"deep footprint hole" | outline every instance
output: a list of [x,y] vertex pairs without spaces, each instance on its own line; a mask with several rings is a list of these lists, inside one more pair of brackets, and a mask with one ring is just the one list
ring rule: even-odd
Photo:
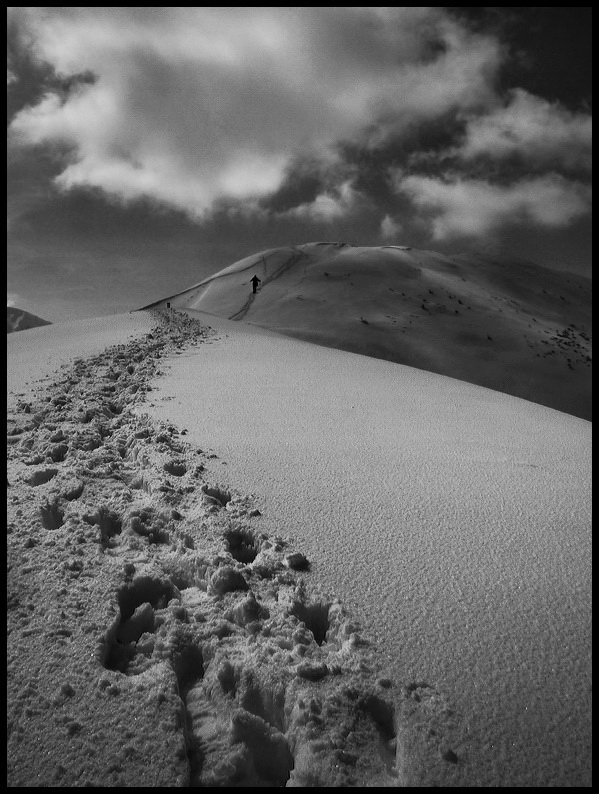
[[329,613],[330,603],[316,603],[308,604],[297,602],[293,607],[291,612],[299,621],[303,622],[307,629],[312,633],[317,644],[321,645],[325,642],[327,633],[330,627]]
[[187,471],[187,467],[183,463],[176,461],[170,461],[164,464],[164,470],[169,474],[173,476],[180,477],[184,475]]
[[154,545],[167,544],[170,542],[170,534],[165,527],[168,521],[164,514],[158,513],[152,508],[145,508],[131,512],[129,520],[129,527],[137,534],[147,539],[149,543]]
[[68,450],[68,444],[55,444],[50,451],[50,455],[52,459],[55,463],[59,462],[63,462],[67,454]]
[[392,704],[377,695],[371,694],[363,701],[363,706],[365,710],[370,716],[377,726],[382,738],[386,741],[392,740],[396,734],[395,727],[394,710]]
[[144,632],[154,632],[154,620],[155,610],[165,608],[171,599],[178,597],[178,593],[171,582],[148,577],[141,577],[132,583],[125,585],[119,590],[117,598],[120,612],[120,622],[107,637],[101,656],[102,665],[108,669],[125,673],[136,652],[135,644]]
[[271,726],[284,733],[285,729],[285,687],[273,688],[266,688],[258,683],[252,675],[242,675],[241,686],[240,704],[246,711],[259,717]]
[[44,505],[40,506],[40,514],[43,527],[48,530],[55,530],[60,528],[64,522],[64,512],[58,505],[57,501],[48,502]]
[[294,759],[284,735],[274,729],[260,718],[244,711],[239,711],[233,717],[231,723],[231,743],[244,743],[251,756],[252,764],[255,774],[252,778],[258,777],[258,783],[248,783],[248,787],[286,787],[294,766]]
[[375,724],[379,735],[379,753],[383,762],[387,769],[391,774],[395,774],[397,750],[395,744],[396,734],[394,709],[391,703],[374,694],[370,694],[362,701],[362,707],[369,715]]
[[252,531],[247,528],[230,528],[225,531],[224,536],[227,550],[236,561],[247,564],[253,562],[260,550],[260,544]]
[[47,483],[58,474],[58,470],[53,468],[48,468],[36,471],[32,473],[26,481],[30,485],[34,487]]
[[184,699],[189,690],[204,676],[204,663],[202,651],[199,646],[189,645],[178,651],[176,651],[171,658],[171,664],[177,680],[180,698]]
[[122,521],[119,515],[105,506],[101,506],[95,513],[83,515],[83,520],[90,525],[98,525],[100,528],[100,535],[102,544],[107,545],[113,537],[120,534],[122,529]]
[[128,619],[139,605],[148,602],[155,609],[165,608],[171,599],[178,597],[178,593],[170,581],[166,581],[144,576],[137,579],[132,583],[121,588],[118,595],[118,600],[122,622]]
[[206,485],[204,485],[201,490],[211,499],[223,507],[227,505],[231,500],[231,496],[230,492],[220,488]]
[[147,537],[148,541],[151,545],[168,545],[170,542],[170,534],[166,531],[159,528],[148,531]]

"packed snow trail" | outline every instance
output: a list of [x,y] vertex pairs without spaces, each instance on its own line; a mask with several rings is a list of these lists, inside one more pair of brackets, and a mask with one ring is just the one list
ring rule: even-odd
[[416,723],[422,705],[439,696],[427,685],[402,686],[378,675],[366,638],[338,600],[311,588],[310,561],[282,537],[265,534],[253,498],[206,478],[206,464],[217,457],[183,442],[184,431],[140,413],[162,358],[210,341],[213,335],[207,327],[174,312],[158,312],[156,327],[148,334],[67,366],[37,398],[22,400],[8,419],[8,687],[8,786],[260,786],[395,787],[402,785],[406,752],[397,746],[398,726]]

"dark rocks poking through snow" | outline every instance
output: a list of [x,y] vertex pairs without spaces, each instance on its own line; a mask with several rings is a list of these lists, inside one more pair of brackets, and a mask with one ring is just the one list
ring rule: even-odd
[[8,587],[8,786],[398,786],[403,772],[395,746],[397,693],[391,682],[378,676],[361,633],[337,601],[309,591],[307,557],[255,528],[261,513],[248,497],[205,481],[197,450],[183,444],[175,427],[158,425],[134,409],[142,403],[160,357],[207,337],[210,330],[175,312],[161,312],[154,332],[86,360],[79,359],[33,404],[13,417],[9,446]]

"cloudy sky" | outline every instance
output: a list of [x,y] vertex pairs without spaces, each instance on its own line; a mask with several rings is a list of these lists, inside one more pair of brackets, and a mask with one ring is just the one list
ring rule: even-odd
[[127,311],[185,288],[241,258],[265,248],[321,240],[341,240],[358,245],[400,244],[446,252],[481,252],[519,255],[550,267],[591,276],[591,8],[507,8],[427,7],[159,8],[8,7],[7,78],[8,116],[8,302],[52,321]]

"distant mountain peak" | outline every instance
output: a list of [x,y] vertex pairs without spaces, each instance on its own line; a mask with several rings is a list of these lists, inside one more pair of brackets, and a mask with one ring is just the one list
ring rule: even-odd
[[[550,269],[518,258],[479,254],[447,255],[400,245],[369,247],[337,242],[312,242],[307,244],[268,249],[241,259],[186,290],[150,305],[198,311],[259,326],[302,340],[423,369],[520,397],[587,419],[591,417],[591,279]],[[256,275],[261,283],[255,293],[249,280]]]
[[7,333],[10,333],[25,330],[36,327],[51,324],[51,322],[16,307],[7,307]]

